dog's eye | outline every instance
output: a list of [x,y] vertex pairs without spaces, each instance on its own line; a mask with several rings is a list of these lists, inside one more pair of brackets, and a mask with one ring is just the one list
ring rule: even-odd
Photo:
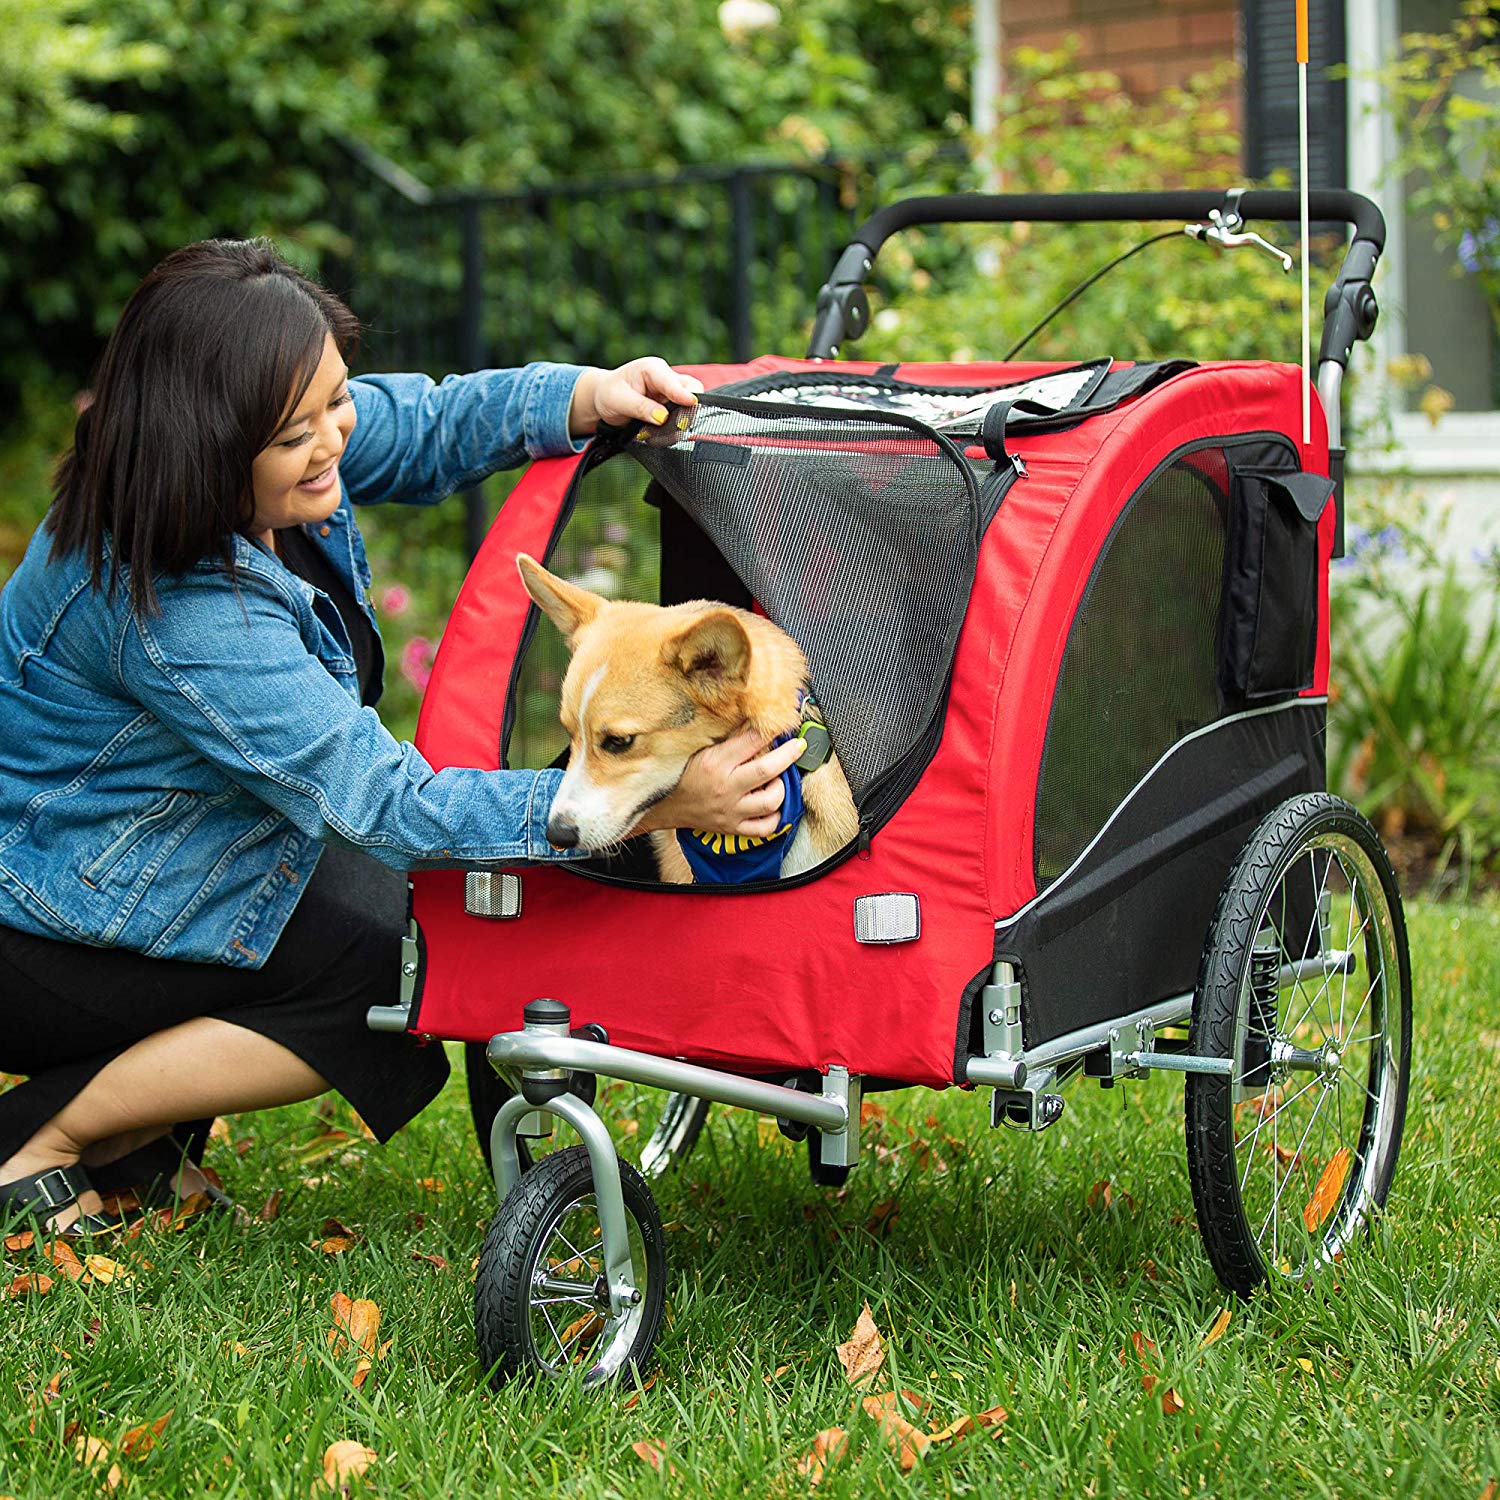
[[629,735],[624,736],[609,734],[603,736],[600,741],[600,748],[602,752],[613,755],[624,754],[634,743],[635,735]]

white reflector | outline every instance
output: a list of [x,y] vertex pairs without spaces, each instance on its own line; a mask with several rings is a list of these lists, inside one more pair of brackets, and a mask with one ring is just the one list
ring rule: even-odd
[[522,893],[520,877],[514,874],[471,871],[466,874],[464,907],[468,914],[495,919],[509,919],[518,917],[521,913]]
[[859,943],[888,944],[915,940],[920,934],[920,910],[918,898],[914,893],[886,893],[856,898],[854,906],[855,937]]

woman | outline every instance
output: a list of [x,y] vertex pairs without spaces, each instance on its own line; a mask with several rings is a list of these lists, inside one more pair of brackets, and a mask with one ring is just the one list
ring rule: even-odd
[[[442,1049],[365,1029],[366,1007],[394,1000],[406,911],[404,871],[417,866],[489,867],[578,856],[548,847],[543,828],[561,772],[434,770],[383,729],[374,709],[383,661],[352,502],[430,503],[524,457],[571,452],[602,421],[665,420],[664,402],[693,402],[695,385],[652,358],[609,372],[542,363],[432,382],[418,375],[347,378],[359,328],[344,304],[256,242],[208,241],[170,255],[137,288],[108,342],[46,520],[0,600],[0,1068],[30,1077],[0,1099],[0,1217],[25,1213],[53,1229],[84,1234],[111,1227],[96,1190],[202,1190],[205,1181],[184,1154],[213,1116],[289,1103],[337,1088],[384,1141],[435,1096],[447,1073]],[[755,835],[774,832],[782,771],[800,752],[797,741],[767,753],[744,734],[697,757],[674,793],[644,815],[638,831],[687,825]]]

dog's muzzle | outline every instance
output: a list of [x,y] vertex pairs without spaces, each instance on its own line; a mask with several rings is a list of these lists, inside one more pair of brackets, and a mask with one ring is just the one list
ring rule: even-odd
[[546,837],[553,847],[561,849],[572,849],[579,845],[579,829],[576,823],[565,817],[554,813],[549,816],[546,826]]

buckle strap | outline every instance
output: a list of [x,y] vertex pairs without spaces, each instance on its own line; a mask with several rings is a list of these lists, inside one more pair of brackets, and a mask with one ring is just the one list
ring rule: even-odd
[[[35,1175],[29,1180],[28,1207],[41,1208],[50,1213],[63,1209],[73,1204],[91,1185],[85,1172],[79,1166],[54,1168]],[[12,1192],[19,1184],[12,1186]]]

